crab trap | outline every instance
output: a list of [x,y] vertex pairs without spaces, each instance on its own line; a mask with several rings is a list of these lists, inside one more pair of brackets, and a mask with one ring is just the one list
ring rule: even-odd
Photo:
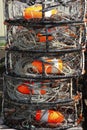
[[[29,105],[25,105],[23,104],[19,105],[19,104],[14,104],[14,102],[11,102],[11,99],[8,104],[6,101],[4,112],[5,115],[4,115],[6,119],[5,118],[5,123],[12,128],[14,125],[14,128],[22,130],[30,129],[33,130],[41,129],[41,128],[45,130],[45,129],[50,130],[55,129],[53,130],[58,130],[62,129],[62,130],[70,128],[77,126],[79,126],[79,122],[80,124],[82,120],[82,116],[80,108],[78,104],[73,103],[69,104],[71,103],[61,105],[61,104],[54,107],[43,108],[38,110],[38,108],[34,110],[29,107]],[[5,107],[9,105],[11,106],[8,108]],[[76,114],[77,108],[79,112],[77,113]],[[15,107],[13,106],[15,105]]]
[[71,27],[71,25],[67,25],[63,26],[54,25],[54,27],[50,26],[48,27],[44,25],[41,25],[43,26],[37,28],[33,27],[30,28],[30,27],[16,26],[8,26],[7,29],[8,30],[7,37],[7,49],[9,48],[11,50],[25,50],[40,52],[40,51],[43,52],[47,51],[51,52],[55,51],[56,52],[60,51],[64,52],[69,51],[75,51],[80,50],[83,46],[84,48],[85,38],[85,26],[81,25],[73,25],[73,23]]
[[49,80],[37,80],[26,78],[21,78],[13,77],[6,75],[5,74],[4,81],[4,94],[5,98],[3,104],[3,109],[5,120],[5,124],[6,124],[11,127],[22,130],[28,129],[35,130],[41,128],[51,130],[54,128],[54,130],[57,130],[79,126],[79,125],[82,121],[82,96],[81,92],[78,91],[78,81],[76,80],[71,79]]
[[5,19],[5,23],[7,26],[7,41],[5,55],[5,64],[6,72],[4,76],[3,103],[2,101],[2,113],[4,117],[4,123],[8,126],[14,128],[18,130],[53,130],[63,130],[77,126],[81,125],[83,119],[82,114],[83,109],[82,98],[82,93],[79,86],[78,81],[79,77],[84,74],[85,70],[85,59],[84,52],[86,44],[85,45],[86,32],[84,20],[85,14],[85,0],[42,0],[4,0]]
[[85,0],[73,0],[75,1],[71,0],[42,0],[44,1],[40,0],[4,0],[5,14],[5,16],[7,20],[11,19],[12,20],[19,19],[30,20],[35,19],[42,20],[40,19],[52,20],[56,20],[60,22],[61,22],[68,21],[66,22],[75,21],[82,21],[84,17],[85,7]]
[[[54,80],[52,79],[48,80],[44,80],[44,78],[40,80],[41,79],[36,80],[38,79],[21,78],[14,77],[7,75],[5,75],[4,80],[5,90],[5,94],[7,97],[7,99],[10,98],[15,101],[21,103],[28,104],[29,102],[32,103],[37,103],[35,104],[42,103],[49,103],[47,102],[52,103],[62,103],[67,101],[68,102],[74,100],[76,100],[76,97],[80,97],[80,93],[77,94],[78,90],[78,86],[77,86],[76,85],[75,79],[73,82],[72,78],[68,79],[67,78],[65,79],[58,79]],[[74,87],[75,85],[76,87],[75,89]]]
[[57,52],[58,53],[38,53],[40,52],[34,54],[29,52],[24,52],[10,51],[8,52],[7,50],[6,57],[6,70],[7,74],[16,75],[16,76],[25,77],[40,78],[63,78],[77,76],[81,75],[84,71],[84,53],[80,51],[70,52],[69,54],[69,52],[61,54]]

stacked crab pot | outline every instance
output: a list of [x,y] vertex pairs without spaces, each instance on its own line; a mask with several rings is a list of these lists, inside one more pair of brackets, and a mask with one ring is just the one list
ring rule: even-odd
[[84,0],[77,0],[73,2],[73,0],[69,1],[68,0],[56,1],[52,0],[50,1],[46,0],[40,1],[36,1],[12,0],[5,0],[5,16],[6,18],[5,23],[7,26],[7,40],[5,56],[5,62],[6,72],[4,76],[4,89],[3,108],[4,122],[10,127],[20,130],[36,130],[40,129],[47,130],[55,129],[59,130],[62,129],[66,129],[80,125],[82,121],[82,96],[81,92],[79,88],[78,80],[80,76],[84,74],[84,52],[83,48],[85,47],[85,26],[83,22],[84,14],[85,4]]

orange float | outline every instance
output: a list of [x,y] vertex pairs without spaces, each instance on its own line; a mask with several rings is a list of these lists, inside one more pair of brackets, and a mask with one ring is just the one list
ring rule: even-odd
[[61,123],[64,121],[64,116],[62,115],[63,114],[57,111],[51,110],[46,110],[48,111],[44,110],[37,110],[36,113],[35,117],[36,121],[40,121],[48,123],[60,124]]
[[33,88],[35,87],[31,88],[30,89],[29,84],[21,84],[17,87],[17,91],[23,94],[30,94],[34,95],[35,94],[39,94],[43,95],[46,94],[46,86],[42,86],[42,87],[38,89],[39,88],[35,89]]
[[[27,9],[26,7],[23,13],[23,17],[26,19],[30,19],[37,18],[41,19],[42,17],[42,5],[40,4],[36,4],[32,6],[29,6]],[[57,14],[57,10],[55,9],[53,9],[44,13],[45,15],[45,17],[51,17],[53,15]]]
[[53,74],[51,73],[56,74],[60,74],[62,72],[63,68],[63,64],[61,59],[46,59],[45,62],[43,62],[39,60],[35,60],[32,62],[32,66],[37,69],[33,70],[35,69],[32,70],[35,72],[36,72],[36,70],[41,74],[43,71],[43,67],[44,65],[44,69],[45,73],[49,74]]
[[50,41],[54,39],[54,37],[52,36],[46,36],[39,33],[38,32],[37,37],[39,42],[46,42],[47,40]]

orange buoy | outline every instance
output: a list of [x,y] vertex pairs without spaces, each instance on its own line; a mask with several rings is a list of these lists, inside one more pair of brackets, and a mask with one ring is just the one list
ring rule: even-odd
[[39,33],[38,32],[37,37],[39,42],[46,42],[47,40],[50,41],[54,39],[54,37],[52,36],[48,36],[48,37]]
[[30,94],[32,92],[30,91],[28,86],[24,84],[22,84],[17,87],[17,91],[23,94]]
[[45,61],[48,63],[43,62],[42,64],[42,61],[38,60],[34,60],[32,63],[32,67],[33,65],[36,69],[34,70],[33,68],[33,70],[35,73],[37,69],[38,71],[40,74],[43,72],[43,66],[44,64],[44,69],[45,73],[49,74],[53,74],[51,73],[56,74],[60,74],[63,68],[63,64],[61,59],[46,59]]
[[[42,5],[38,4],[34,4],[36,5],[30,6],[27,8],[26,7],[23,13],[23,17],[26,19],[38,18],[42,18]],[[45,12],[45,17],[51,17],[53,15],[57,14],[57,10],[56,9],[52,9],[52,10]]]
[[40,121],[48,123],[60,124],[61,123],[64,121],[64,116],[62,115],[63,114],[57,111],[51,110],[46,110],[48,111],[44,110],[37,110],[36,113],[35,117],[36,121]]
[[34,88],[34,85],[31,89],[29,86],[29,84],[21,84],[17,87],[17,91],[23,94],[30,94],[34,95],[35,94],[39,94],[43,95],[46,94],[47,90],[46,91],[46,86],[41,86],[41,88],[37,89],[39,88]]

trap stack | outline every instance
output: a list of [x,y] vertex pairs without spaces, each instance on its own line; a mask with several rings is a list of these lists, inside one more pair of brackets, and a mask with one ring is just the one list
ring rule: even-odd
[[4,87],[3,106],[4,123],[10,127],[20,130],[55,130],[66,129],[81,125],[82,119],[82,93],[78,81],[79,77],[84,74],[85,69],[84,64],[85,32],[85,25],[83,21],[85,12],[85,1],[83,0],[74,1],[64,0],[56,1],[58,0],[38,0],[34,1],[30,0],[5,0],[5,23],[7,26],[7,41],[5,55],[5,64],[6,72],[4,76]]

